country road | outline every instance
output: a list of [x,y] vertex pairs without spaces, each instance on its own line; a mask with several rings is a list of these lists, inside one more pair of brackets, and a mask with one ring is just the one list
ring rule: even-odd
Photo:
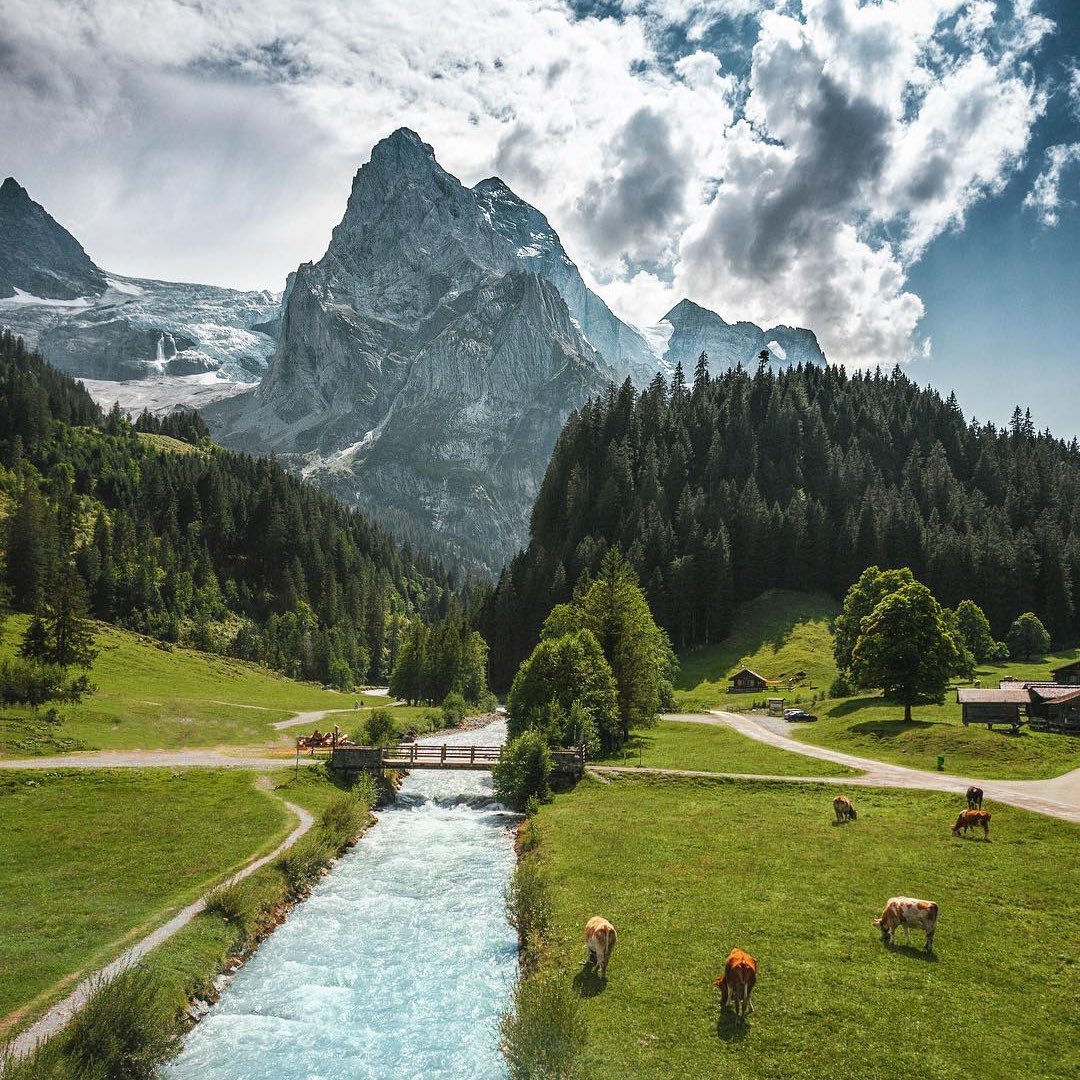
[[589,766],[593,773],[645,772],[691,776],[773,780],[792,782],[817,782],[855,786],[879,787],[964,793],[971,784],[981,787],[987,798],[1071,822],[1080,823],[1080,768],[1048,780],[998,780],[964,777],[914,769],[848,754],[801,742],[775,731],[760,720],[750,715],[712,710],[709,714],[669,714],[666,719],[680,722],[724,726],[757,741],[813,759],[825,760],[862,770],[862,776],[814,777],[811,769],[805,777],[712,773],[690,770],[645,769],[631,766]]

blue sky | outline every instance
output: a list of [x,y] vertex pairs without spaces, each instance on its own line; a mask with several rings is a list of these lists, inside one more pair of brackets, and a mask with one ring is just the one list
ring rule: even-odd
[[446,168],[469,184],[496,173],[547,215],[583,272],[621,316],[648,325],[685,295],[731,319],[812,326],[831,360],[853,366],[903,363],[914,379],[957,391],[967,414],[1004,422],[1017,402],[1031,406],[1037,424],[1080,435],[1080,418],[1071,406],[1076,339],[1080,180],[1080,17],[1072,0],[354,0],[84,0],[6,0],[0,35],[0,175],[14,175],[108,270],[135,275],[277,290],[300,261],[319,258],[343,209],[352,177],[377,140],[403,124],[420,132]]

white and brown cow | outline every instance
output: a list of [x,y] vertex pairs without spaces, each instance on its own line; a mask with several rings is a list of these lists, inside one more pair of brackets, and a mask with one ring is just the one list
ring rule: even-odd
[[847,796],[840,795],[833,799],[833,805],[837,824],[842,824],[846,821],[857,819],[857,813],[851,801]]
[[959,835],[962,831],[965,835],[969,830],[982,827],[985,839],[989,840],[989,828],[991,816],[990,811],[969,809],[961,812],[951,831],[953,835]]
[[931,953],[938,914],[938,906],[935,902],[906,897],[893,897],[888,900],[881,917],[872,921],[872,925],[880,929],[882,940],[885,944],[890,944],[897,930],[903,927],[906,942],[910,944],[910,929],[913,927],[921,929],[926,933],[926,951]]
[[588,920],[585,930],[585,943],[589,952],[589,959],[595,966],[597,972],[601,979],[606,978],[606,969],[617,940],[617,935],[614,926],[606,919],[600,916],[594,916]]
[[726,1006],[730,997],[736,1020],[745,1022],[747,1011],[753,1011],[751,994],[756,983],[757,963],[754,957],[735,947],[730,953],[725,964],[724,974],[712,983],[721,990],[721,1008]]

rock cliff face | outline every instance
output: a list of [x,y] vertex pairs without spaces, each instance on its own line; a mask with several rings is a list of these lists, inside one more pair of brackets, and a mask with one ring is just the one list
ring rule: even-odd
[[702,351],[708,353],[711,371],[720,371],[740,363],[753,369],[761,349],[768,349],[774,360],[793,365],[800,363],[822,364],[827,361],[812,330],[781,325],[765,330],[751,322],[728,323],[719,315],[688,300],[684,299],[667,313],[656,330],[661,338],[667,337],[663,360],[669,367],[680,361],[688,378]]
[[[38,348],[56,367],[82,378],[113,381],[152,380],[159,382],[179,376],[219,374],[224,382],[252,382],[260,377],[275,346],[274,321],[279,317],[278,299],[268,292],[247,292],[210,286],[129,278],[105,272],[93,262],[76,239],[58,223],[11,177],[0,186],[0,326],[7,326]],[[130,397],[116,388],[104,387],[101,391],[109,403],[116,397]],[[184,400],[186,386],[175,382],[176,400]]]
[[[204,415],[224,443],[262,452],[272,450],[348,500],[359,504],[401,534],[482,572],[494,573],[525,539],[531,506],[558,433],[569,413],[618,376],[582,333],[580,321],[531,252],[521,256],[512,225],[501,221],[488,199],[465,187],[437,164],[432,150],[413,133],[402,129],[378,144],[355,178],[346,211],[319,263],[301,265],[292,281],[283,313],[280,344],[258,391],[209,406]],[[561,246],[545,222],[550,260],[558,260]]]

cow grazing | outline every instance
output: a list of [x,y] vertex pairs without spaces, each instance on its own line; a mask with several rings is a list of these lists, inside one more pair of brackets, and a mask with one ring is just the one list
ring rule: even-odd
[[594,916],[588,920],[585,930],[585,943],[589,952],[589,959],[595,966],[597,972],[601,979],[606,978],[606,969],[617,940],[617,935],[614,926],[606,919],[600,916]]
[[857,813],[850,799],[846,796],[840,795],[833,799],[833,805],[837,824],[843,824],[845,821],[857,819]]
[[991,816],[989,811],[969,809],[961,812],[951,831],[954,836],[962,833],[966,834],[968,830],[982,827],[985,839],[989,840],[989,828]]
[[981,809],[983,804],[983,792],[981,788],[974,786],[970,786],[966,793],[967,805],[969,809],[974,810]]
[[756,982],[757,962],[752,956],[735,947],[730,953],[725,964],[724,974],[712,983],[721,990],[721,1008],[726,1006],[730,997],[735,1016],[736,1022],[745,1022],[747,1011],[753,1011],[751,994]]
[[938,913],[938,905],[934,902],[905,897],[894,897],[889,899],[880,918],[873,920],[872,925],[880,929],[882,940],[885,944],[890,944],[897,929],[904,928],[906,942],[910,944],[910,927],[922,928],[926,935],[925,949],[929,953],[932,949]]

